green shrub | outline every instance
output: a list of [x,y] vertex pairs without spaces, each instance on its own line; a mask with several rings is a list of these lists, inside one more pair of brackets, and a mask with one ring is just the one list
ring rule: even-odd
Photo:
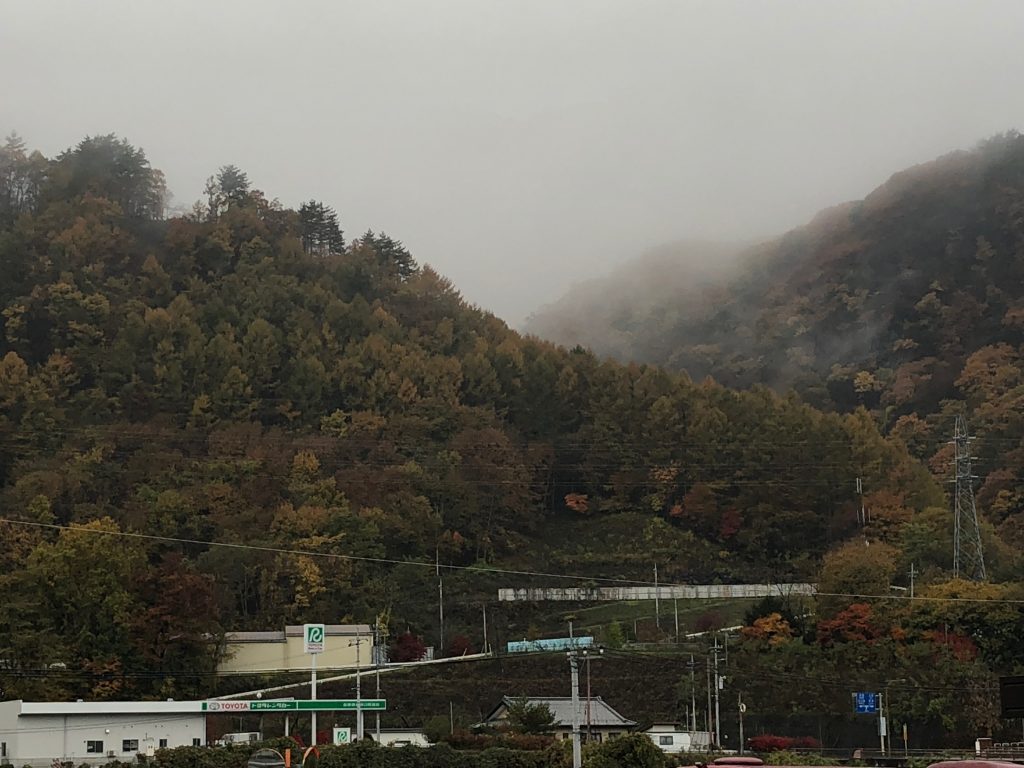
[[[458,750],[444,742],[428,747],[384,747],[368,739],[343,747],[319,746],[320,756],[315,762],[316,768],[569,768],[568,754],[562,744],[549,742],[546,748],[529,750],[490,746],[480,750]],[[293,765],[297,763],[302,753],[292,739],[278,739],[258,744],[249,744],[212,748],[184,747],[158,750],[152,762],[155,768],[244,768],[251,754],[261,748],[292,749]],[[623,768],[639,768],[639,763],[628,763]],[[314,760],[307,760],[304,768],[313,768]],[[660,764],[653,768],[665,768]]]
[[587,745],[584,751],[584,768],[666,768],[667,763],[665,755],[645,734],[629,734],[600,743]]
[[766,765],[784,765],[793,766],[810,765],[819,766],[840,765],[839,761],[819,754],[809,753],[795,752],[787,750],[778,750],[767,754],[763,758]]

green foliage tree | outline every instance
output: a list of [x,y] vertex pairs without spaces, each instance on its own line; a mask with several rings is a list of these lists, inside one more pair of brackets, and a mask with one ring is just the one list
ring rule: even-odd
[[514,733],[529,734],[542,734],[551,732],[557,724],[554,715],[548,706],[542,703],[531,703],[528,698],[522,697],[508,701],[506,716],[509,729]]

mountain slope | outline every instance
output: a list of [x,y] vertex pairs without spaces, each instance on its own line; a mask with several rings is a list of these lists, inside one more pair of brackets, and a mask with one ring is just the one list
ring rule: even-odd
[[[1020,465],[1023,431],[1015,414],[1022,396],[1021,346],[1024,341],[1024,137],[1012,133],[990,139],[971,152],[957,152],[897,174],[863,200],[827,210],[806,226],[743,253],[741,268],[720,280],[714,290],[684,288],[670,300],[646,306],[643,316],[608,322],[594,308],[619,287],[614,279],[595,291],[590,305],[580,312],[578,300],[540,315],[529,328],[566,345],[577,342],[572,334],[544,330],[588,326],[595,351],[666,366],[698,378],[708,375],[729,386],[767,385],[780,389],[795,388],[805,400],[821,408],[849,411],[865,405],[941,472],[948,471],[946,442],[952,434],[953,415],[965,408],[982,438],[983,469],[990,482],[981,492],[997,523],[1024,512],[1024,489],[1015,467]],[[679,285],[686,267],[678,265],[644,279]]]
[[[196,695],[215,660],[205,637],[225,629],[268,628],[314,620],[372,620],[382,613],[395,631],[435,632],[436,564],[549,571],[553,562],[574,578],[646,579],[654,561],[666,580],[809,578],[826,549],[856,531],[854,476],[887,502],[877,535],[895,542],[910,521],[941,542],[942,492],[899,443],[884,440],[865,413],[830,415],[764,390],[736,392],[643,366],[617,364],[518,335],[492,316],[466,305],[452,286],[384,234],[367,233],[346,245],[334,211],[313,201],[293,212],[253,189],[239,168],[223,167],[189,217],[161,218],[162,179],[139,150],[113,137],[95,137],[50,161],[10,141],[0,156],[0,527],[6,545],[0,554],[0,683],[10,696]],[[446,581],[448,637],[476,625],[480,605],[498,586],[535,584],[527,576],[455,570]],[[943,568],[945,554],[914,545],[906,550],[920,567]],[[58,660],[68,673],[45,673]]]

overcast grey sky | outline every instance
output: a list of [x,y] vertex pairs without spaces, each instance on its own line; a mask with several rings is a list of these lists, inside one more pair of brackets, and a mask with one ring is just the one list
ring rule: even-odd
[[255,0],[0,0],[0,131],[18,130],[30,145],[52,155],[88,134],[116,132],[145,149],[154,165],[163,169],[178,204],[198,199],[205,178],[222,163],[244,168],[255,185],[291,207],[312,196],[336,207],[350,236],[370,227],[403,239],[417,258],[452,277],[468,298],[515,324],[571,285],[661,242],[682,238],[747,239],[799,225],[824,206],[862,196],[894,171],[1023,123],[1024,3],[1019,0],[830,1],[826,0],[342,0],[274,2]]

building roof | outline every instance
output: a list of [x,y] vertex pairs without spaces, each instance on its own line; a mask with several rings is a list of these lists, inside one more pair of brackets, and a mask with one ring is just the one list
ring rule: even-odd
[[110,701],[88,702],[84,701],[68,702],[33,702],[17,701],[20,716],[45,715],[113,715],[158,714],[193,714],[202,717],[202,701]]
[[[303,625],[289,625],[283,630],[257,631],[242,631],[225,633],[226,642],[231,643],[258,642],[285,642],[288,637],[303,637]],[[354,624],[350,625],[325,625],[325,636],[355,636],[359,635],[372,636],[372,629],[370,625],[364,624]]]
[[[594,727],[617,727],[628,728],[634,726],[635,722],[625,718],[617,712],[600,697],[590,697],[590,725]],[[564,727],[571,726],[573,718],[572,713],[572,701],[570,697],[524,697],[529,705],[546,705],[551,711],[558,726]],[[520,698],[506,696],[489,714],[484,722],[493,723],[502,719],[500,716],[507,707]],[[587,721],[587,698],[579,698],[579,716],[581,725],[585,725]]]

